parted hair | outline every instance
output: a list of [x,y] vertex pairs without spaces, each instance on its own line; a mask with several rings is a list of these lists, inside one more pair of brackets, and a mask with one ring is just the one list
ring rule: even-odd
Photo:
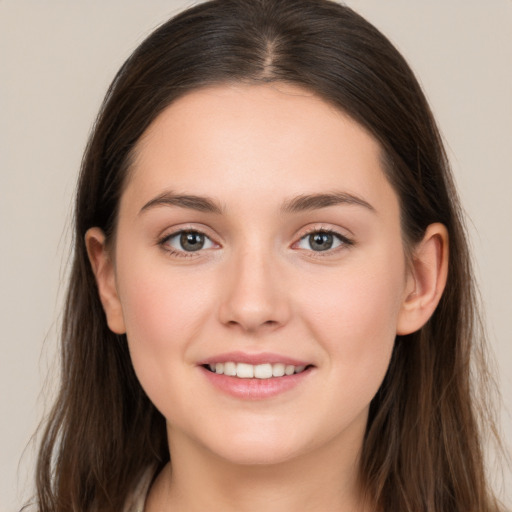
[[331,104],[365,127],[381,145],[383,170],[399,198],[404,248],[410,252],[423,236],[429,223],[442,222],[449,232],[450,258],[447,285],[438,307],[425,326],[411,335],[397,336],[388,372],[371,406],[360,462],[360,479],[367,497],[379,512],[495,512],[500,509],[487,484],[484,470],[482,427],[493,425],[488,392],[492,380],[485,366],[485,348],[463,218],[441,137],[424,95],[409,66],[392,44],[373,26],[349,8],[328,0],[213,0],[191,7],[160,26],[135,50],[116,75],[106,95],[83,157],[77,190],[74,217],[73,259],[61,332],[61,384],[58,398],[43,428],[37,468],[37,491],[33,502],[39,512],[118,512],[147,467],[163,467],[169,459],[164,418],[145,395],[133,371],[125,337],[109,331],[83,241],[87,230],[95,225],[103,229],[111,243],[115,238],[117,211],[137,141],[159,114],[176,99],[198,88],[218,84],[284,82],[305,88]]

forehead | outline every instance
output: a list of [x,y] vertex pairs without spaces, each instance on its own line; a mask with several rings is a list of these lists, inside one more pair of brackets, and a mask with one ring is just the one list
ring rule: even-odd
[[263,85],[226,85],[204,88],[187,94],[166,108],[149,127],[138,142],[126,192],[150,199],[151,195],[169,189],[212,195],[228,200],[248,194],[252,199],[261,194],[266,196],[270,203],[279,192],[290,196],[342,188],[345,192],[361,194],[378,203],[380,199],[396,200],[382,169],[381,149],[377,141],[361,126],[341,111],[307,90],[286,84],[275,83]]

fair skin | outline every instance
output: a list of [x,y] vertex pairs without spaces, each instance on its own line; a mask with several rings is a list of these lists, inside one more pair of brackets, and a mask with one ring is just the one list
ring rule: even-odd
[[[112,251],[99,227],[89,230],[85,239],[109,326],[115,333],[126,333],[134,368],[144,390],[166,419],[172,462],[159,475],[148,496],[145,511],[187,510],[252,511],[365,511],[357,479],[357,469],[370,403],[386,373],[396,335],[418,330],[435,310],[446,281],[448,236],[442,224],[431,225],[407,263],[400,227],[398,198],[382,171],[380,147],[373,137],[353,120],[307,91],[285,84],[266,85],[228,85],[195,90],[173,103],[154,121],[138,143],[135,160],[121,200],[115,243]],[[265,379],[215,373],[215,363],[249,363],[277,372],[290,365],[297,373]]]

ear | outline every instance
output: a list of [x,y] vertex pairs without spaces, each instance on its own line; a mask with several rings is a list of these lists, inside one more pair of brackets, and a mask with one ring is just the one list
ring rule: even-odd
[[126,332],[122,313],[122,309],[117,290],[114,265],[105,243],[106,237],[102,230],[96,226],[86,231],[85,242],[90,263],[96,279],[99,295],[107,320],[107,324],[112,331],[117,334],[123,334]]
[[426,323],[435,310],[440,300],[445,287],[448,273],[449,243],[447,228],[442,224],[436,223],[428,226],[423,239],[415,248],[413,253],[403,302],[399,313],[397,325],[397,335],[405,335],[417,331]]

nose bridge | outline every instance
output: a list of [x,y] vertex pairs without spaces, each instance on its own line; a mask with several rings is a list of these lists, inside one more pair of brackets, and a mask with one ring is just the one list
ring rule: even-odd
[[234,249],[228,263],[226,272],[223,298],[220,308],[221,321],[226,324],[237,325],[248,331],[254,331],[261,328],[278,327],[287,321],[289,314],[289,306],[282,280],[282,273],[279,268],[279,262],[274,250],[257,240],[245,242],[239,249]]

